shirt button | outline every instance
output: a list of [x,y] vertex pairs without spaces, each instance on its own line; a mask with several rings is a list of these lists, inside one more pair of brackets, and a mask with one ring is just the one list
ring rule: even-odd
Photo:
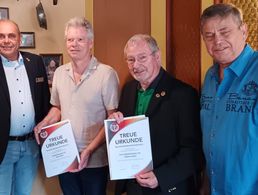
[[213,133],[212,132],[210,136],[211,138],[215,137],[215,134]]
[[211,174],[214,175],[214,171],[212,170],[211,169]]
[[213,152],[210,152],[210,156],[213,156]]

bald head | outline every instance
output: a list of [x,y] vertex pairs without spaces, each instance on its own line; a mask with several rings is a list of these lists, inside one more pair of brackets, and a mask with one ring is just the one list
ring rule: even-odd
[[20,34],[20,30],[18,25],[16,25],[18,24],[13,21],[8,19],[0,19],[0,25],[8,24],[13,25],[16,30],[17,33]]
[[16,23],[10,20],[2,20],[1,18],[0,23],[0,54],[6,58],[11,61],[17,60],[18,58],[19,49],[21,40],[19,27],[18,26]]

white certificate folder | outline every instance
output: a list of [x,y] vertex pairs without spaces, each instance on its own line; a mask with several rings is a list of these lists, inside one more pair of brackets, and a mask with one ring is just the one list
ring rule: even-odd
[[152,156],[150,135],[149,126],[149,119],[143,115],[138,115],[140,116],[125,117],[123,121],[118,124],[114,119],[108,119],[104,121],[105,125],[105,130],[106,140],[108,155],[110,175],[110,179],[113,180],[126,179],[135,178],[135,175],[153,170],[153,165]]
[[70,121],[69,120],[65,120],[42,128],[39,136],[41,147],[42,156],[46,174],[47,177],[51,177],[59,174],[64,173],[77,168],[80,161],[80,159],[78,151],[74,137]]

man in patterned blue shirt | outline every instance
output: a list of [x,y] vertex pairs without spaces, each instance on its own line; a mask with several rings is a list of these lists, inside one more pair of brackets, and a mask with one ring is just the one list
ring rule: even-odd
[[243,21],[241,11],[231,4],[216,4],[207,8],[203,13],[201,17],[201,32],[208,52],[214,60],[214,64],[208,71],[206,75],[202,91],[201,100],[201,119],[203,134],[203,146],[207,164],[206,171],[206,183],[209,188],[203,188],[202,194],[223,195],[258,195],[258,104],[257,100],[258,92],[258,53],[251,48],[246,42],[247,34],[247,26]]

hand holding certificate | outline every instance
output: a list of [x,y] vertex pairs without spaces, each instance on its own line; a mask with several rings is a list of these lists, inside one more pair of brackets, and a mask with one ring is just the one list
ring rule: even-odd
[[153,169],[152,158],[151,146],[149,128],[149,123],[148,118],[143,115],[138,116],[124,118],[124,120],[118,124],[114,119],[105,120],[105,128],[106,140],[108,155],[109,162],[110,176],[111,180],[124,179],[135,178],[135,175],[140,173],[149,171]]
[[42,128],[39,137],[44,165],[47,177],[49,177],[57,175],[77,168],[80,161],[80,159],[78,151],[73,134],[72,128],[69,120],[65,120]]

